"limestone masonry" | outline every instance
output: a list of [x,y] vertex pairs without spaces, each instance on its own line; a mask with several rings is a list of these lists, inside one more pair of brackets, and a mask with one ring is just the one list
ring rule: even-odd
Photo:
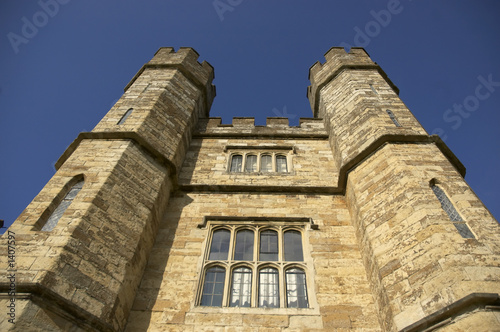
[[398,96],[399,90],[362,48],[352,48],[349,53],[335,46],[325,54],[326,61],[310,67],[308,94],[314,117],[301,119],[298,127],[290,127],[287,118],[268,118],[266,126],[255,126],[253,118],[234,118],[231,124],[221,124],[221,119],[208,117],[215,93],[213,68],[206,62],[199,64],[197,52],[190,48],[160,48],[151,61],[144,65],[125,88],[125,93],[91,132],[81,133],[56,163],[57,172],[1,238],[0,331],[457,331],[500,331],[500,226],[464,180],[465,168],[438,136],[429,136]]

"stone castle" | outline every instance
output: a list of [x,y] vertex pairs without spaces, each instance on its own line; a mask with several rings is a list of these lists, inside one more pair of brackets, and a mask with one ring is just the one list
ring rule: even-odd
[[208,117],[215,93],[213,68],[206,62],[198,63],[198,54],[191,48],[162,48],[137,73],[125,88],[125,93],[91,132],[81,132],[56,163],[57,172],[1,238],[1,330],[40,331],[449,331],[500,331],[500,229],[496,220],[464,181],[465,168],[438,136],[429,136],[398,96],[398,89],[362,48],[352,48],[348,54],[343,48],[334,47],[325,54],[326,62],[313,64],[309,73],[311,83],[307,91],[314,117],[301,119],[298,127],[290,127],[286,118],[268,118],[266,126],[254,126],[254,118],[234,118],[231,124],[221,124],[221,119]]

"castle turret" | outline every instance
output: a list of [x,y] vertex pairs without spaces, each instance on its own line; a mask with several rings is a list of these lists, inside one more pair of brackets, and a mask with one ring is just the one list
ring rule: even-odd
[[362,250],[364,262],[378,308],[381,326],[386,330],[419,331],[434,325],[454,322],[457,328],[484,330],[496,325],[494,313],[490,311],[488,305],[498,303],[500,288],[500,269],[496,260],[500,252],[500,235],[498,224],[464,180],[465,168],[437,136],[429,136],[398,97],[398,90],[377,64],[372,61],[363,49],[353,48],[348,54],[341,48],[333,48],[325,54],[326,62],[313,65],[310,70],[311,85],[307,91],[315,117],[323,117],[329,134],[331,146],[337,165],[345,174],[346,198]]
[[[215,93],[213,68],[207,62],[197,63],[198,54],[192,48],[181,48],[177,53],[171,48],[161,48],[150,62],[144,65],[127,86],[123,95],[92,132],[81,133],[68,148],[56,164],[57,172],[9,229],[2,241],[6,242],[10,236],[15,245],[9,262],[6,254],[2,254],[3,266],[11,264],[9,269],[2,271],[1,291],[9,297],[3,300],[4,308],[14,302],[13,321],[2,320],[1,326],[4,331],[12,327],[28,330],[89,330],[110,331],[123,330],[154,241],[159,221],[164,214],[171,191],[176,185],[178,170],[183,160],[198,118],[207,116]],[[2,243],[1,249],[6,253],[8,246]],[[7,283],[9,274],[14,279]]]

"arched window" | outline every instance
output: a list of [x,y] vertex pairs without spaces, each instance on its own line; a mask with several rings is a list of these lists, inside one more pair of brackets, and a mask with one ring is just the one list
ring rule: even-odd
[[475,238],[473,234],[466,223],[464,222],[462,218],[458,213],[453,205],[443,190],[438,186],[432,183],[431,188],[435,195],[441,204],[442,209],[446,212],[461,236],[465,238]]
[[256,172],[257,170],[257,155],[255,155],[251,154],[253,155],[248,155],[246,156],[245,171],[248,172]]
[[231,163],[230,172],[241,172],[242,168],[242,159],[243,161],[242,155],[238,154],[236,154],[232,156]]
[[279,308],[308,308],[308,296],[306,288],[306,275],[308,271],[307,247],[303,246],[302,241],[306,226],[302,224],[291,227],[284,222],[278,222],[271,225],[266,222],[254,222],[242,224],[238,222],[219,221],[210,226],[209,238],[203,259],[203,265],[200,271],[199,288],[197,292],[197,305],[206,306]]
[[284,234],[284,247],[285,261],[303,261],[303,257],[302,238],[301,233],[297,231],[286,231]]
[[252,280],[252,270],[245,267],[241,267],[234,270],[233,273],[231,293],[230,307],[251,307],[251,298],[252,290],[251,292]]
[[227,260],[228,256],[229,248],[230,235],[230,231],[223,229],[219,229],[221,230],[216,230],[213,234],[211,245],[210,249],[209,260]]
[[277,155],[276,158],[276,171],[279,172],[285,173],[288,172],[287,165],[287,161],[286,156],[282,155]]
[[397,127],[401,127],[401,125],[400,124],[391,110],[387,109],[386,111],[390,118],[396,126]]
[[235,249],[234,256],[234,260],[240,260],[251,261],[253,260],[254,238],[254,232],[249,230],[241,230],[237,232]]
[[261,156],[261,166],[260,171],[263,172],[272,172],[272,156],[267,154]]
[[274,268],[268,267],[269,268],[264,268],[259,271],[259,287],[258,306],[260,307],[275,308],[279,307],[279,277],[278,270]]
[[306,281],[306,277],[305,273],[302,269],[296,268],[292,268],[287,270],[286,271],[286,287],[287,307],[292,308],[307,308],[308,306],[307,292]]
[[262,261],[278,261],[278,236],[276,231],[269,230],[265,230],[260,233],[260,244],[259,259]]
[[117,124],[120,125],[122,125],[130,115],[133,111],[133,108],[129,108],[131,109],[128,109],[122,117]]
[[215,267],[210,268],[206,271],[203,289],[201,301],[201,306],[222,306],[222,302],[224,289],[225,269],[216,265]]
[[84,184],[84,180],[82,179],[74,185],[71,188],[57,207],[52,213],[45,224],[42,228],[41,231],[52,231],[55,227],[62,216],[66,210],[70,205],[82,188]]

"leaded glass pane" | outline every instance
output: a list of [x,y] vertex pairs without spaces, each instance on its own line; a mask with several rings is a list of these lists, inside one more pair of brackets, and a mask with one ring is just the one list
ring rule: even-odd
[[225,274],[225,269],[221,267],[212,267],[206,271],[205,279],[202,296],[201,303],[202,306],[222,306],[222,301],[224,284]]
[[286,285],[287,303],[287,307],[292,308],[307,308],[308,304],[306,282],[306,277],[304,271],[298,268],[293,268],[286,271]]
[[259,273],[259,299],[258,303],[259,307],[278,308],[279,306],[279,290],[278,271],[273,268],[263,268]]
[[228,256],[230,236],[230,232],[227,230],[218,230],[213,233],[212,241],[210,249],[209,260],[227,260]]
[[277,172],[287,172],[287,161],[286,156],[279,155],[277,156],[276,157],[276,162]]
[[41,230],[44,231],[49,231],[53,230],[62,216],[66,210],[68,208],[83,186],[84,182],[83,180],[79,181],[79,182],[72,186],[70,190],[52,213],[45,224]]
[[262,155],[261,158],[261,172],[272,172],[272,156],[270,155]]
[[257,170],[257,156],[255,155],[248,155],[246,156],[245,171],[248,172],[256,172]]
[[284,233],[284,245],[285,261],[303,261],[302,237],[300,232],[296,231],[288,231]]
[[251,261],[253,260],[254,238],[254,232],[249,230],[241,230],[237,232],[235,250],[234,256],[234,260],[242,260]]
[[119,121],[117,124],[119,125],[123,124],[130,115],[132,113],[133,109],[134,108],[129,108],[131,109],[128,109],[121,119]]
[[475,237],[469,228],[467,224],[463,222],[463,220],[456,210],[455,208],[443,190],[439,187],[433,184],[431,187],[434,193],[440,202],[443,209],[446,212],[461,236],[465,238],[475,238]]
[[386,111],[390,118],[397,127],[401,127],[400,123],[398,121],[392,111],[387,109]]
[[252,276],[252,272],[250,268],[241,267],[243,268],[238,268],[233,271],[233,278],[232,283],[231,294],[230,307],[250,307],[251,303],[251,294]]
[[259,257],[261,261],[278,261],[278,239],[277,232],[269,230],[267,230],[260,233],[260,253]]
[[241,172],[242,166],[242,156],[240,155],[233,155],[231,161],[231,165],[230,172]]
[[469,228],[467,224],[463,223],[454,223],[455,228],[457,229],[460,235],[464,238],[475,238],[475,237]]

